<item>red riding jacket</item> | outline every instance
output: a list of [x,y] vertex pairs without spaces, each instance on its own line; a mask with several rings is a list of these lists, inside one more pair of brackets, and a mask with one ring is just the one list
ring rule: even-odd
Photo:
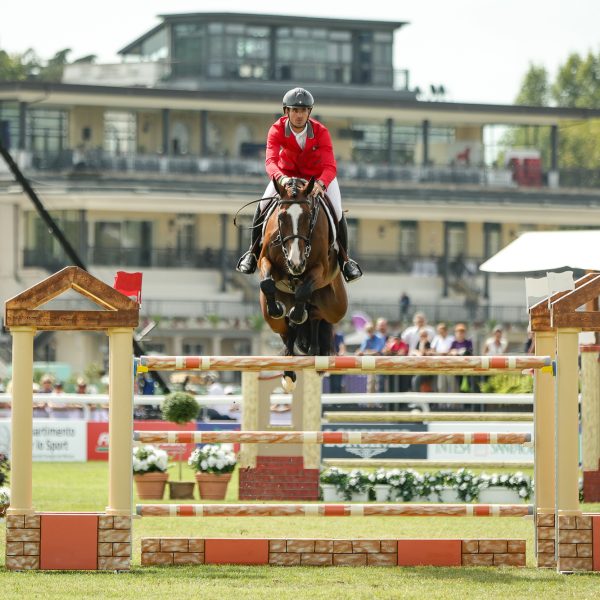
[[272,178],[278,179],[283,176],[320,179],[327,187],[336,176],[337,168],[329,132],[324,125],[313,119],[309,119],[306,142],[304,150],[301,149],[289,124],[288,118],[284,116],[277,120],[270,128],[267,139],[266,160],[265,164],[267,174]]

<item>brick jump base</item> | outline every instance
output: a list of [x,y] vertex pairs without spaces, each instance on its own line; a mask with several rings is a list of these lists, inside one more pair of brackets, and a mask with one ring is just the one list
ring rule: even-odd
[[467,566],[509,566],[526,567],[526,541],[518,539],[442,539],[420,540],[406,539],[360,540],[338,539],[240,539],[166,538],[142,538],[141,546],[142,550],[141,561],[143,566],[197,565],[206,564],[235,564],[287,566]]
[[297,500],[316,501],[319,497],[319,469],[310,469],[304,468],[303,456],[257,456],[256,467],[239,469],[239,500]]
[[[557,536],[555,517],[554,513],[538,513],[536,523],[538,552],[537,567],[555,568],[560,572],[589,571],[600,571],[600,514],[584,514],[577,516],[559,516],[558,531]],[[556,545],[558,539],[558,565],[555,557]]]
[[131,517],[108,516],[104,514],[82,513],[37,513],[33,515],[9,515],[6,519],[7,532],[6,541],[6,570],[102,570],[121,571],[130,569],[131,561]]

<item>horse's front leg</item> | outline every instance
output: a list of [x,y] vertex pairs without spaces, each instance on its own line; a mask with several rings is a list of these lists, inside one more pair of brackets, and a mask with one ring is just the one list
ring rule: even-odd
[[319,333],[321,319],[311,317],[310,324],[310,346],[308,352],[309,355],[315,356],[320,354]]
[[285,307],[282,302],[278,301],[276,298],[276,293],[277,289],[274,280],[271,275],[271,263],[265,256],[261,261],[261,266],[260,270],[262,278],[260,282],[260,289],[265,297],[267,308],[267,312],[270,317],[274,319],[282,319],[285,315]]
[[312,277],[306,277],[298,287],[295,292],[294,297],[294,305],[288,315],[289,321],[299,326],[307,320],[308,316],[307,304],[309,303],[314,287],[314,281]]

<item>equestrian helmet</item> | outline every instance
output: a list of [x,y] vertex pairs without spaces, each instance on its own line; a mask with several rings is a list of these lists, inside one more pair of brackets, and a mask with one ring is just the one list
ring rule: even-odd
[[306,90],[306,89],[298,87],[290,90],[283,96],[283,108],[296,107],[305,107],[311,109],[314,104],[314,99],[311,93]]

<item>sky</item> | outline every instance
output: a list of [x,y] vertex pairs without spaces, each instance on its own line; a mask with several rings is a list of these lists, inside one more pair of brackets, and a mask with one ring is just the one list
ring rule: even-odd
[[72,48],[71,59],[91,54],[97,54],[100,62],[118,62],[117,51],[160,22],[157,14],[197,12],[240,12],[409,22],[396,36],[395,68],[410,70],[410,84],[428,91],[431,84],[444,86],[448,101],[502,104],[511,104],[518,93],[522,79],[531,63],[546,66],[552,78],[570,53],[600,53],[600,0],[415,0],[411,1],[370,0],[366,2],[307,0],[287,4],[278,0],[201,0],[103,0],[97,3],[68,0],[4,2],[0,9],[0,48],[12,54],[32,48],[45,60],[64,48]]

